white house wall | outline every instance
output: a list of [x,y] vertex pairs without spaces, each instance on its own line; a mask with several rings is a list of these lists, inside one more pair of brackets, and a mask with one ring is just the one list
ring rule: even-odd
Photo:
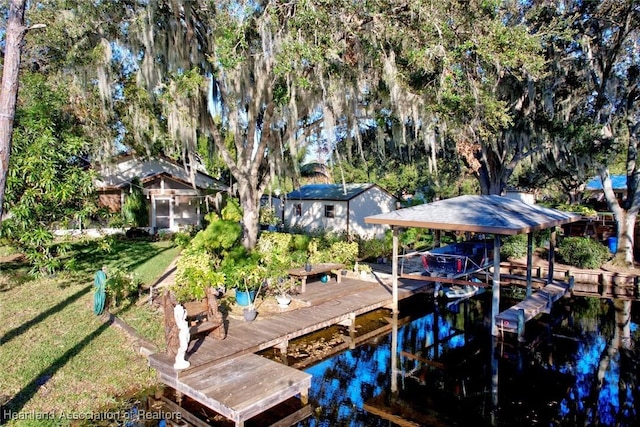
[[389,227],[385,225],[373,224],[366,224],[364,218],[368,216],[380,213],[388,213],[395,209],[395,205],[396,201],[394,197],[377,187],[373,187],[368,190],[360,194],[352,199],[349,204],[349,230],[350,234],[356,234],[364,238],[382,237]]
[[[284,222],[288,228],[299,228],[309,232],[313,231],[322,230],[333,232],[343,232],[347,231],[351,234],[356,234],[365,238],[382,237],[389,226],[365,223],[364,217],[394,210],[396,201],[394,197],[377,187],[373,187],[348,201],[322,200],[296,200],[290,199],[285,201]],[[324,214],[326,205],[334,205],[335,218],[326,218]],[[296,217],[295,208],[297,204],[301,205],[301,215]]]
[[[320,230],[340,232],[346,229],[346,223],[347,203],[342,201],[320,201],[316,200],[312,201],[300,200],[302,201],[290,200],[286,202],[285,223],[291,228],[300,228],[310,232]],[[334,218],[328,218],[324,217],[325,205],[334,205]],[[301,216],[295,216],[295,205],[301,204]]]

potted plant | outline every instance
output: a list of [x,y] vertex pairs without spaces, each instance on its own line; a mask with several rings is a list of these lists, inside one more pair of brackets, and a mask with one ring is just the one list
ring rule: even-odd
[[259,289],[266,276],[265,268],[257,263],[253,257],[231,265],[227,265],[224,271],[227,273],[227,288],[235,291],[236,304],[245,307],[249,305],[256,297]]
[[292,300],[291,295],[294,290],[294,284],[292,280],[285,277],[280,276],[267,279],[267,285],[268,293],[274,297],[278,303],[278,307],[284,308],[288,307]]
[[266,282],[266,293],[276,298],[280,307],[287,307],[291,301],[290,295],[293,289],[293,282],[286,277],[286,270],[290,267],[292,260],[288,253],[281,251],[273,251],[267,254],[263,254],[263,264],[265,268]]
[[[245,269],[243,272],[243,287],[248,296],[248,303],[243,310],[243,314],[246,321],[252,321],[256,318],[257,314],[255,303],[265,281],[264,268],[260,266],[256,266],[252,269]],[[237,296],[238,292],[236,289],[236,302],[238,302]],[[253,292],[252,291],[253,288],[257,288]]]

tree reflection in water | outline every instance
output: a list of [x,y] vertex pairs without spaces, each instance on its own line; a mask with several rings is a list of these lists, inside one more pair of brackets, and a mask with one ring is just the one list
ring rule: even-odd
[[[541,329],[537,346],[530,348],[499,344],[495,348],[487,326],[488,300],[470,300],[461,304],[459,312],[451,312],[420,301],[424,308],[421,316],[397,329],[397,347],[398,391],[391,392],[391,354],[392,334],[335,356],[307,369],[313,376],[310,399],[318,408],[312,417],[299,424],[303,426],[389,426],[391,417],[408,420],[418,425],[597,425],[638,425],[640,418],[634,406],[640,401],[638,379],[640,333],[637,318],[630,321],[631,304],[576,297],[567,307],[557,307],[564,315],[558,325]],[[419,362],[419,358],[442,363],[447,369]],[[492,368],[497,372],[497,390],[492,393]],[[543,316],[540,321],[550,323],[549,316]]]

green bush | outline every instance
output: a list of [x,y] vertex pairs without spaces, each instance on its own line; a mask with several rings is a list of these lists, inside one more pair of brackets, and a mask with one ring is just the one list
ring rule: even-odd
[[206,294],[205,289],[208,287],[219,287],[225,285],[225,275],[221,272],[215,271],[213,259],[206,251],[201,250],[190,247],[183,252],[176,265],[175,282],[171,289],[174,293],[178,302],[182,302],[198,300],[202,300]]
[[118,268],[109,268],[108,274],[108,278],[105,284],[105,290],[109,304],[113,308],[122,307],[126,301],[130,301],[138,296],[138,292],[139,288],[142,283],[140,279],[133,273],[127,272]]
[[[414,249],[415,250],[419,250],[425,248],[429,248],[433,246],[433,233],[421,228],[409,227],[399,234],[399,238],[400,244],[405,247]],[[392,245],[391,237],[392,239],[392,233],[389,229],[385,234],[385,240],[389,240],[389,249]],[[390,255],[391,250],[389,252]]]
[[141,184],[139,178],[134,178],[130,184],[130,192],[126,197],[121,209],[123,217],[124,224],[134,227],[141,227],[149,225],[149,210],[146,197],[143,193]]
[[311,240],[311,236],[310,236],[306,234],[293,234],[292,237],[293,240],[292,243],[294,251],[307,251],[307,249]]
[[231,221],[236,222],[241,222],[243,213],[238,201],[235,199],[230,198],[226,200],[226,204],[221,211],[221,216],[223,220]]
[[609,251],[607,247],[598,241],[587,237],[568,237],[561,240],[557,248],[557,252],[562,261],[567,264],[581,268],[592,269],[597,269],[609,259]]
[[277,225],[281,222],[281,218],[277,215],[275,209],[269,206],[262,206],[259,211],[259,223],[267,225]]
[[207,227],[196,234],[190,245],[199,250],[203,250],[209,253],[217,255],[221,255],[235,246],[240,242],[242,230],[241,225],[237,222],[228,220],[212,219]]
[[355,262],[358,256],[358,243],[356,242],[337,241],[331,244],[328,250],[323,251],[325,260],[323,262],[332,262],[344,264],[351,267]]
[[290,249],[292,242],[292,235],[287,233],[271,232],[264,231],[260,235],[256,247],[257,251],[262,254],[279,253],[287,253]]
[[374,260],[380,257],[386,257],[391,255],[393,250],[392,231],[388,229],[383,238],[378,238],[360,239],[358,242],[358,259],[363,261],[368,260]]
[[182,248],[186,248],[190,243],[192,241],[193,237],[189,232],[180,231],[173,234],[172,239],[173,240],[175,244]]
[[501,245],[500,253],[502,259],[515,258],[519,258],[523,257],[527,255],[527,245],[528,239],[526,234],[519,234],[505,237]]
[[260,254],[256,252],[249,253],[241,245],[230,251],[222,260],[220,264],[220,271],[225,275],[226,279],[225,283],[226,289],[236,289],[244,290],[246,285],[249,290],[256,290],[259,286],[261,277],[265,277],[266,273],[264,267],[260,265]]

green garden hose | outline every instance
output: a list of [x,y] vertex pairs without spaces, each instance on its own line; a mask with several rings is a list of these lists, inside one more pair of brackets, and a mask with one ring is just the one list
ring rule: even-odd
[[105,288],[107,279],[106,274],[102,269],[96,272],[94,280],[94,312],[96,315],[100,315],[104,309],[105,302],[106,296]]

